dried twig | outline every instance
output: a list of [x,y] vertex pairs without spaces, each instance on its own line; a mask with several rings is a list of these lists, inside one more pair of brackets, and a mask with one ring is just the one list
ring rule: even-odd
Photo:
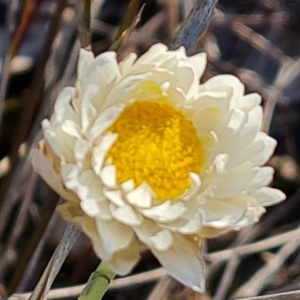
[[216,262],[217,261],[222,261],[226,260],[231,259],[236,256],[243,256],[264,251],[276,247],[280,246],[291,240],[300,241],[300,230],[298,227],[297,229],[281,234],[268,238],[262,240],[258,242],[253,243],[244,245],[229,249],[209,254],[204,257],[208,260]]
[[300,300],[300,291],[298,290],[299,291],[288,292],[277,294],[270,295],[266,296],[261,296],[248,298],[238,299],[235,300]]
[[169,276],[165,276],[157,283],[155,287],[151,293],[148,297],[147,300],[162,300],[168,294],[168,290],[172,281],[172,280]]
[[265,286],[266,286],[279,270],[287,258],[295,251],[299,248],[299,241],[298,239],[292,240],[287,243],[281,248],[279,252],[270,259],[263,268],[262,268],[247,282],[238,289],[234,295],[234,297],[241,297],[254,296],[259,294]]
[[[110,284],[109,289],[118,289],[127,288],[131,286],[135,286],[141,284],[145,284],[149,282],[155,281],[162,278],[166,276],[167,274],[166,270],[162,268],[158,268],[150,271],[135,275],[134,275],[119,279],[116,279]],[[79,286],[67,287],[58,289],[54,289],[49,292],[48,297],[49,300],[62,299],[68,297],[75,297],[79,295],[82,290],[86,285],[77,285]],[[19,297],[19,299],[28,299],[31,293],[25,293],[23,294],[18,294],[12,295],[11,300],[15,297]]]
[[299,74],[300,63],[300,59],[295,61],[291,59],[283,63],[279,71],[275,82],[271,92],[265,106],[265,110],[263,126],[263,130],[267,132],[269,131],[270,126],[273,114],[276,104],[280,98],[282,94],[282,90]]
[[232,283],[236,273],[238,267],[241,261],[241,258],[237,257],[233,257],[227,264],[221,280],[218,286],[216,294],[213,299],[214,300],[223,300],[226,295],[227,295]]

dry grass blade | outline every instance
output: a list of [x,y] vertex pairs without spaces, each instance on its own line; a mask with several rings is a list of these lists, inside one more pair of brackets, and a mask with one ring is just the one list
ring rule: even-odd
[[141,3],[141,0],[131,0],[128,7],[125,17],[122,23],[119,28],[117,33],[116,40],[120,39],[124,31],[126,31],[131,25],[134,21],[136,17],[137,13],[138,14]]
[[29,299],[32,300],[42,300],[47,299],[47,296],[53,282],[61,267],[80,233],[80,232],[77,228],[70,224],[68,224],[65,230],[62,238],[57,247],[40,280],[32,294]]
[[[7,2],[8,10],[5,21],[5,27],[3,39],[0,44],[4,45],[3,57],[0,57],[0,126],[2,122],[2,117],[5,97],[6,95],[7,86],[9,74],[10,56],[9,50],[11,37],[13,33],[15,25],[15,17],[17,12],[17,8],[19,4],[17,0],[12,0]],[[1,206],[1,199],[0,204]]]
[[140,0],[131,0],[124,19],[117,32],[117,34],[113,43],[110,48],[110,50],[115,51],[117,51],[123,43],[125,43],[128,38],[130,34],[139,22],[141,18],[141,15],[143,11],[145,4],[140,8]]
[[[23,232],[23,228],[25,227],[28,219],[28,214],[26,213],[29,209],[32,198],[32,195],[34,190],[34,186],[36,182],[37,175],[33,174],[29,180],[28,184],[28,188],[24,197],[24,201],[22,201],[21,206],[18,212],[17,221],[12,228],[11,234],[6,246],[4,250],[3,248],[2,254],[0,257],[0,270],[4,273],[9,270],[12,266],[16,264],[17,256],[16,252],[18,239],[19,240]],[[14,273],[14,278],[20,271],[20,264],[18,264],[18,268]],[[9,289],[8,293],[14,292],[14,288],[11,290]],[[23,258],[26,257],[25,252],[22,256]],[[14,254],[14,256],[11,255]],[[0,279],[1,281],[1,276]]]
[[166,0],[165,3],[167,9],[168,17],[168,33],[169,37],[167,38],[171,41],[173,39],[176,28],[178,26],[179,18],[178,12],[179,10],[180,1],[178,0]]
[[184,46],[189,54],[194,50],[196,43],[199,38],[207,28],[211,21],[213,15],[214,9],[218,1],[219,0],[197,0],[190,14],[183,24],[183,25],[178,34],[174,42],[170,47],[172,50],[179,48],[180,46]]
[[49,57],[51,53],[51,46],[59,30],[59,28],[62,14],[67,4],[67,0],[61,0],[58,4],[54,16],[51,20],[43,47],[43,51],[36,69],[35,75],[32,82],[30,92],[28,93],[27,104],[22,112],[22,115],[18,124],[10,153],[11,167],[7,176],[0,184],[0,194],[1,192],[0,204],[3,208],[0,212],[0,237],[7,220],[8,215],[9,217],[9,211],[12,207],[9,197],[9,188],[15,173],[19,160],[18,150],[20,146],[26,139],[33,119],[34,119],[37,107],[39,106],[43,89],[43,74]]
[[83,0],[79,1],[76,1],[76,7],[78,18],[78,37],[82,48],[90,49],[91,45],[91,34],[90,30],[91,20],[91,0]]
[[31,24],[32,23],[34,18],[33,17],[37,11],[37,7],[35,7],[39,4],[37,1],[33,0],[26,0],[24,3],[24,7],[22,13],[21,19],[17,29],[16,32],[14,39],[12,40],[10,52],[10,59],[12,59],[17,53],[22,43],[26,37]]
[[62,18],[61,18],[64,10],[67,6],[68,2],[67,0],[60,0],[57,5],[55,13],[53,17],[49,26],[47,34],[43,47],[41,56],[38,63],[35,75],[32,81],[31,88],[31,92],[28,97],[31,101],[27,101],[29,105],[26,105],[20,120],[20,125],[17,132],[16,137],[13,144],[11,153],[10,155],[13,162],[16,158],[19,147],[26,138],[30,129],[30,122],[33,118],[40,101],[40,96],[43,90],[43,82],[42,80],[44,71],[48,60],[51,54],[51,46],[60,28]]
[[[34,254],[46,230],[48,224],[51,219],[53,212],[56,206],[58,200],[58,196],[54,194],[54,196],[48,204],[45,210],[45,212],[41,217],[42,221],[36,229],[32,235],[30,240],[27,246],[24,250],[23,254],[20,261],[18,261],[18,267],[16,271],[15,271],[8,288],[8,294],[14,293],[18,286],[23,276],[27,272],[27,268],[30,260]],[[3,269],[0,270],[4,273]]]

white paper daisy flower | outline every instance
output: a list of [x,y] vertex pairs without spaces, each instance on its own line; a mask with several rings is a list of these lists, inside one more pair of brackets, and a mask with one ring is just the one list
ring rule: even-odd
[[212,237],[229,230],[236,230],[256,222],[265,211],[264,207],[281,201],[286,197],[280,191],[267,187],[273,176],[273,168],[263,166],[272,155],[276,141],[260,130],[263,114],[260,104],[261,98],[257,93],[244,96],[244,86],[236,77],[229,75],[215,76],[203,84],[198,83],[206,65],[206,57],[203,53],[188,58],[183,48],[171,52],[163,44],[157,44],[139,58],[132,54],[118,64],[115,52],[107,52],[95,58],[92,53],[81,50],[78,68],[78,80],[75,88],[65,88],[58,97],[53,116],[42,123],[44,139],[32,155],[34,168],[54,190],[67,201],[58,208],[62,217],[78,226],[91,239],[95,252],[112,270],[121,275],[128,274],[139,260],[141,251],[148,248],[172,276],[184,284],[200,292],[204,290],[204,268],[200,253],[203,238]]

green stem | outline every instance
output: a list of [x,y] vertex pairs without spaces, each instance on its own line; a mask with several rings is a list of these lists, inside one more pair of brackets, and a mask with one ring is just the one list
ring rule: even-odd
[[78,299],[79,300],[98,300],[102,299],[110,283],[113,279],[116,273],[112,272],[109,268],[108,269],[102,261],[96,270],[96,271],[92,273],[85,288],[82,290],[81,294]]

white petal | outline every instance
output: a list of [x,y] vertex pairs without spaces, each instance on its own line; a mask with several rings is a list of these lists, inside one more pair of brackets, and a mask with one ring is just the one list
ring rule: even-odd
[[149,209],[143,209],[142,211],[143,215],[147,217],[156,221],[163,222],[168,222],[173,221],[179,218],[186,212],[186,208],[184,204],[181,202],[177,202],[173,204],[170,200],[163,202],[163,203]]
[[224,228],[235,225],[239,221],[245,216],[247,209],[247,201],[250,196],[241,196],[234,198],[230,198],[222,200],[212,199],[208,199],[207,202],[201,205],[199,211],[203,216],[203,225],[218,228]]
[[[253,143],[254,144],[258,145],[259,143],[260,147],[260,151],[257,152],[251,156],[250,161],[255,165],[259,166],[263,165],[269,160],[272,155],[277,144],[277,141],[266,134],[267,133],[262,132],[258,132]],[[254,147],[255,146],[253,144],[253,149]],[[259,148],[257,147],[256,147],[257,150]]]
[[162,44],[156,44],[152,46],[151,46],[148,51],[139,58],[138,59],[135,64],[139,65],[146,64],[150,61],[155,61],[160,57],[163,59],[164,56],[161,54],[166,53],[168,47]]
[[71,87],[65,87],[60,93],[56,101],[54,108],[54,114],[57,121],[61,124],[64,120],[69,119],[70,119],[74,120],[76,117],[75,113],[71,106],[71,103],[70,103],[75,92],[75,89]]
[[116,188],[117,183],[116,178],[116,167],[113,165],[109,165],[103,167],[100,172],[100,177],[104,185],[110,188]]
[[151,73],[147,72],[148,73],[144,73],[136,75],[123,78],[118,84],[113,87],[113,88],[107,96],[103,105],[102,109],[113,106],[117,105],[119,103],[127,103],[133,99],[135,96],[136,98],[136,93],[133,93],[133,90],[136,91],[135,86],[136,88],[136,85],[143,81],[148,79],[148,78]]
[[87,169],[87,170],[82,172],[77,180],[77,193],[81,200],[83,201],[87,199],[90,199],[98,203],[102,201],[105,201],[105,198],[103,194],[103,186],[101,182],[101,181],[91,169]]
[[121,77],[119,67],[116,58],[116,53],[114,52],[105,52],[97,56],[93,62],[90,66],[86,73],[87,79],[91,82],[99,85],[100,82],[105,83],[107,84]]
[[62,204],[59,204],[56,209],[57,211],[61,216],[63,218],[67,221],[71,222],[76,225],[76,226],[81,227],[82,222],[84,217],[84,212],[81,208],[78,202],[75,202],[67,201]]
[[181,196],[181,199],[185,201],[187,201],[191,199],[198,191],[202,184],[200,176],[198,174],[190,172],[189,175],[190,179],[192,184],[190,189],[185,192],[183,196]]
[[52,189],[66,200],[77,201],[78,201],[78,199],[73,192],[66,190],[63,186],[63,184],[60,175],[55,172],[48,159],[37,149],[33,149],[31,153],[31,160],[33,167],[35,171],[36,172],[41,175],[41,176]]
[[211,89],[212,89],[215,87],[224,86],[228,86],[233,88],[237,90],[238,94],[238,95],[243,96],[244,90],[244,86],[240,80],[236,77],[233,75],[226,74],[224,75],[218,75],[211,78],[207,81],[205,82],[205,86],[206,86]]
[[[258,132],[254,134],[250,134],[244,137],[240,137],[226,149],[228,153],[235,153],[230,156],[229,168],[235,167],[240,164],[246,161],[250,161],[253,166],[257,166],[264,165],[268,161],[272,154],[276,146],[276,141],[262,132]],[[237,147],[242,144],[247,146],[241,151],[236,151]]]
[[263,117],[263,110],[261,106],[255,106],[248,114],[248,119],[246,123],[244,124],[240,134],[243,136],[247,135],[252,133],[254,135],[259,131],[261,130]]
[[255,177],[259,169],[257,168],[250,169],[249,167],[244,167],[246,168],[235,169],[224,174],[219,182],[217,182],[215,187],[214,196],[222,198],[223,197],[229,197],[237,195],[248,190],[249,186],[251,182]]
[[78,63],[78,80],[80,83],[80,80],[85,74],[87,70],[92,63],[94,59],[94,56],[92,52],[91,51],[87,51],[84,49],[80,49],[80,51]]
[[206,88],[213,90],[226,90],[228,94],[227,95],[230,99],[230,108],[237,107],[241,97],[243,96],[244,92],[244,85],[242,84],[238,78],[232,75],[218,75],[216,76],[215,76],[210,79],[204,84]]
[[249,111],[255,107],[256,106],[260,105],[261,101],[262,101],[262,97],[258,94],[257,93],[253,93],[244,96],[240,99],[239,108],[245,111]]
[[73,149],[76,139],[74,136],[69,135],[69,134],[64,132],[59,128],[53,128],[52,124],[47,120],[43,120],[42,122],[43,134],[47,143],[51,149],[63,162],[67,162],[70,163],[74,162]]
[[198,211],[196,212],[195,212],[188,222],[183,226],[178,229],[179,232],[183,234],[194,234],[198,232],[202,226],[203,219],[203,215]]
[[93,140],[102,135],[104,131],[106,131],[116,120],[119,116],[120,114],[123,110],[125,105],[123,104],[119,104],[114,106],[107,108],[103,111],[101,113],[96,120],[92,126],[89,132],[89,136],[91,140]]
[[100,208],[98,204],[94,200],[88,199],[89,200],[82,201],[81,200],[80,205],[82,209],[87,215],[91,217],[95,217],[99,215],[100,213]]
[[82,137],[81,134],[81,130],[78,124],[73,121],[69,120],[67,120],[62,124],[61,129],[62,131],[67,134],[76,138],[80,139]]
[[135,185],[134,180],[132,179],[129,180],[121,184],[122,189],[125,193],[129,193],[130,192],[134,189]]
[[92,99],[96,97],[98,92],[99,92],[99,88],[97,85],[93,84],[89,84],[85,90],[82,96],[80,104],[81,108],[81,127],[83,132],[87,132],[86,131],[90,126],[94,119],[97,113],[96,109],[93,105]]
[[273,205],[285,200],[286,197],[284,193],[279,190],[268,187],[263,187],[258,190],[254,191],[251,195],[252,196],[255,198],[256,198],[260,205],[265,206]]
[[167,251],[172,246],[173,242],[173,237],[172,233],[168,230],[166,229],[164,229],[160,231],[155,235],[149,238],[149,242],[153,245],[151,246],[158,251]]
[[185,100],[186,102],[185,96],[182,90],[176,87],[173,87],[171,86],[167,93],[169,97],[170,101],[175,107],[179,107],[184,108],[185,106]]
[[174,240],[173,247],[167,251],[162,252],[152,249],[153,253],[159,261],[166,269],[170,275],[183,284],[189,287],[197,292],[204,292],[205,288],[205,278],[204,271],[205,267],[203,262],[200,256],[199,249],[193,244],[186,239],[179,235],[175,235]]
[[136,242],[134,243],[133,243],[127,248],[118,252],[114,253],[114,254],[109,260],[105,261],[105,264],[113,271],[117,274],[123,276],[131,272],[134,267],[138,262],[140,259],[140,254],[141,248]]
[[135,189],[127,194],[126,197],[129,203],[133,205],[137,206],[141,208],[150,208],[152,204],[152,191],[148,184],[144,182],[141,184]]
[[122,197],[122,192],[120,191],[113,191],[103,190],[103,194],[107,197],[107,199],[113,203],[118,206],[120,206],[124,205],[124,201]]
[[264,208],[260,206],[258,207],[253,207],[247,210],[247,211],[244,217],[240,220],[232,227],[231,228],[235,230],[239,230],[244,227],[247,226],[251,225],[254,223],[258,222],[259,218],[263,215],[262,214],[266,212],[265,208]]
[[95,218],[92,218],[84,214],[78,203],[67,202],[58,206],[57,210],[62,217],[66,220],[74,224],[80,228],[90,239],[93,245],[93,248],[97,256],[102,259],[108,259],[111,257],[111,253],[107,252],[103,246],[103,243],[100,237],[95,224]]
[[105,221],[112,220],[113,218],[112,213],[111,215],[110,205],[109,201],[100,201],[102,202],[98,203],[100,210],[100,215],[99,213],[98,218]]
[[61,167],[61,176],[65,185],[68,189],[76,190],[78,186],[78,184],[79,170],[77,166],[72,164],[67,164]]
[[229,155],[226,153],[219,153],[215,158],[213,163],[215,167],[217,174],[221,174],[225,172],[227,166],[229,161]]
[[93,148],[92,157],[92,166],[95,173],[99,176],[100,176],[101,170],[102,167],[108,151],[115,142],[117,140],[118,136],[117,134],[107,134],[102,137],[102,138],[98,146],[97,146]]
[[92,242],[93,248],[95,252],[98,257],[104,260],[110,259],[113,253],[108,251],[107,250],[100,236],[96,225],[95,218],[88,217],[84,217],[81,222],[81,227],[84,233],[89,237]]
[[116,52],[105,52],[97,57],[90,66],[86,72],[84,77],[81,81],[82,90],[85,91],[88,85],[95,84],[98,88],[98,92],[92,100],[93,104],[97,111],[101,111],[101,109],[105,106],[106,100],[108,96],[114,88],[121,76],[118,64],[116,58]]
[[262,167],[258,168],[258,171],[253,179],[249,184],[249,188],[247,188],[247,191],[251,192],[256,190],[264,186],[268,185],[272,181],[274,172],[274,169],[270,167]]
[[111,212],[112,214],[115,219],[124,224],[131,226],[139,226],[141,225],[143,221],[143,217],[137,212],[134,211],[133,208],[128,205],[125,205],[117,207],[116,207],[112,205],[110,206]]
[[137,59],[137,55],[135,53],[131,53],[126,57],[119,63],[119,67],[123,75],[128,71],[129,71],[133,64],[136,60]]
[[183,62],[182,61],[181,65],[179,60],[178,65],[181,67],[174,70],[174,75],[177,80],[177,86],[183,90],[184,91],[187,95],[192,86],[195,81],[195,76],[193,68],[189,66]]
[[103,246],[106,250],[108,252],[114,253],[118,251],[122,250],[128,247],[132,241],[134,234],[131,228],[114,220],[110,221],[102,221],[96,218],[96,223],[97,229],[103,242]]
[[160,85],[160,89],[164,92],[167,93],[169,90],[171,86],[171,83],[167,81],[165,82]]
[[244,124],[245,116],[244,112],[238,109],[233,109],[228,123],[227,126],[230,129],[234,132],[235,132],[239,131],[242,125]]
[[[75,191],[78,196],[80,200],[85,201],[89,201],[97,203],[98,201],[96,200],[91,197],[89,197],[91,188],[90,189],[89,185],[82,184],[80,181],[80,177],[81,177],[80,175],[79,178],[76,179],[76,186],[73,188],[71,188]],[[102,195],[102,191],[101,193],[99,199]]]
[[202,76],[206,67],[207,61],[207,56],[205,52],[201,53],[200,53],[188,58],[189,63],[193,66],[194,74],[195,72],[195,77],[197,80],[198,81]]
[[91,145],[89,141],[82,139],[78,140],[76,140],[74,147],[74,156],[77,161],[81,162],[85,159],[87,154],[91,148]]
[[[198,112],[195,112],[195,113],[192,117],[193,120],[198,132],[199,136],[208,136],[210,132],[216,129],[222,120],[220,116],[221,116],[220,110],[218,108],[214,108],[208,107],[209,108],[202,109]],[[222,99],[220,102],[223,103]]]
[[139,240],[148,247],[152,247],[154,242],[150,241],[150,238],[156,235],[161,229],[162,228],[158,227],[158,224],[154,222],[147,219],[145,219],[143,223],[139,226],[137,226],[133,228]]

